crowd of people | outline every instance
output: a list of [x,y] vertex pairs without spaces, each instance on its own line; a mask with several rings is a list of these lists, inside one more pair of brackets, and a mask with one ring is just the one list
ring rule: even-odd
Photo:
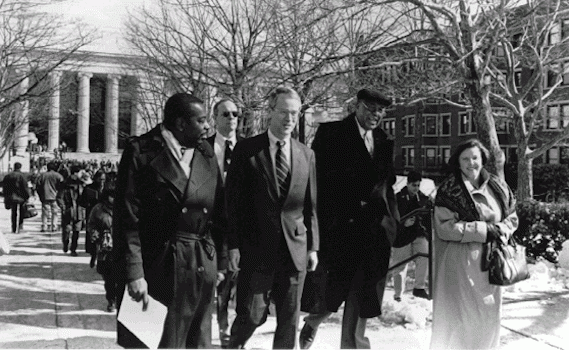
[[[393,273],[398,302],[405,287],[406,264],[397,264],[417,252],[414,297],[434,300],[432,348],[496,348],[499,344],[501,289],[489,283],[485,254],[489,242],[509,237],[518,225],[513,196],[507,184],[483,169],[489,153],[478,140],[470,140],[456,147],[450,161],[452,172],[441,184],[434,202],[420,193],[421,174],[409,172],[405,189],[394,194],[393,138],[379,127],[391,101],[376,90],[362,89],[357,93],[355,111],[342,120],[320,124],[311,149],[291,137],[301,110],[302,102],[296,90],[279,86],[268,97],[269,128],[265,133],[246,139],[236,133],[241,111],[231,99],[219,100],[212,109],[216,132],[211,136],[204,102],[191,94],[177,93],[166,101],[163,122],[147,133],[129,140],[117,168],[112,164],[49,162],[33,182],[42,203],[42,230],[62,230],[63,251],[76,255],[78,232],[84,224],[87,228],[86,249],[92,255],[91,263],[104,278],[109,312],[121,307],[124,291],[146,311],[151,297],[167,306],[166,321],[155,329],[161,336],[159,348],[212,348],[212,315],[215,306],[222,348],[244,348],[258,327],[266,321],[271,303],[275,305],[277,324],[272,347],[280,349],[311,348],[321,324],[344,303],[340,348],[372,348],[365,334],[367,319],[380,315],[389,266],[400,265]],[[147,347],[127,328],[117,320],[117,341],[124,348]],[[428,242],[434,240],[435,255],[433,296],[426,292]],[[236,317],[230,325],[227,308],[235,289]],[[19,201],[11,199],[12,212],[28,199],[24,193]],[[301,311],[307,312],[302,330],[298,332]],[[60,207],[62,212],[61,229],[54,214]],[[10,182],[16,188],[21,181],[16,173]]]

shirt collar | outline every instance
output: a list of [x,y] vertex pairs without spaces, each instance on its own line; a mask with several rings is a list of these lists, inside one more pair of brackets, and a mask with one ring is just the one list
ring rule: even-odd
[[283,139],[282,140],[276,137],[269,129],[268,131],[268,135],[271,147],[272,146],[274,145],[276,148],[276,142],[280,141],[284,141],[285,143],[285,147],[291,146],[290,145],[290,136]]
[[229,140],[232,142],[232,146],[235,146],[237,142],[236,136],[234,135],[233,137],[229,138],[225,138],[221,133],[217,132],[215,138],[215,142],[221,145],[221,144],[225,145],[225,143],[228,139]]
[[465,175],[461,173],[462,179],[468,192],[472,193],[477,192],[483,192],[485,189],[488,183],[489,179],[489,177],[483,178],[481,174],[480,176],[483,181],[480,185],[479,188],[475,188],[466,177]]
[[183,154],[182,153],[182,147],[179,142],[174,136],[171,131],[166,128],[162,123],[160,127],[161,133],[168,147],[173,154],[178,160],[182,159]]

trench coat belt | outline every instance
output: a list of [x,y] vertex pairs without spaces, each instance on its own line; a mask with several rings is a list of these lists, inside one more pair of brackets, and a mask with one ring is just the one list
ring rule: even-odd
[[199,234],[181,231],[177,231],[175,235],[176,240],[183,242],[198,241],[202,246],[208,256],[209,260],[213,260],[215,253],[216,249],[215,245],[211,241],[209,234]]

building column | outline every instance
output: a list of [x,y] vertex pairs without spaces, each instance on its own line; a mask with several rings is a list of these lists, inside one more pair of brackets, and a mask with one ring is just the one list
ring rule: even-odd
[[60,80],[62,75],[62,71],[54,71],[50,73],[50,83],[51,93],[49,101],[50,105],[49,106],[48,133],[48,142],[47,149],[50,153],[59,146],[60,130]]
[[[16,155],[25,155],[28,144],[29,125],[28,114],[29,104],[27,100],[22,100],[24,101],[19,102],[16,108],[16,121],[15,119],[16,127],[16,137],[15,141]],[[23,95],[27,92],[29,85],[29,77],[24,77],[19,85],[19,95]]]
[[105,111],[105,153],[117,153],[118,149],[119,114],[119,82],[120,76],[118,75],[110,74],[107,76],[106,93],[106,98],[105,102],[106,106]]
[[131,106],[130,130],[130,136],[138,136],[143,133],[141,133],[142,118],[141,103],[141,93],[140,82],[134,89],[134,91],[131,100],[132,101]]
[[78,73],[79,85],[79,90],[78,94],[79,96],[78,107],[79,113],[77,123],[77,152],[86,153],[90,153],[89,146],[90,106],[90,78],[94,75],[91,73],[82,72]]

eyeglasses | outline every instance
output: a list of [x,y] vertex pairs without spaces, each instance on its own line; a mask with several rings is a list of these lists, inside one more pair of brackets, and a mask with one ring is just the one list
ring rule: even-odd
[[361,102],[365,109],[372,113],[383,112],[385,111],[387,107],[383,106],[380,106],[376,105],[373,107],[372,107],[368,105],[364,102]]
[[234,117],[239,118],[241,117],[241,114],[239,112],[235,111],[224,111],[222,114],[223,117],[226,118]]

